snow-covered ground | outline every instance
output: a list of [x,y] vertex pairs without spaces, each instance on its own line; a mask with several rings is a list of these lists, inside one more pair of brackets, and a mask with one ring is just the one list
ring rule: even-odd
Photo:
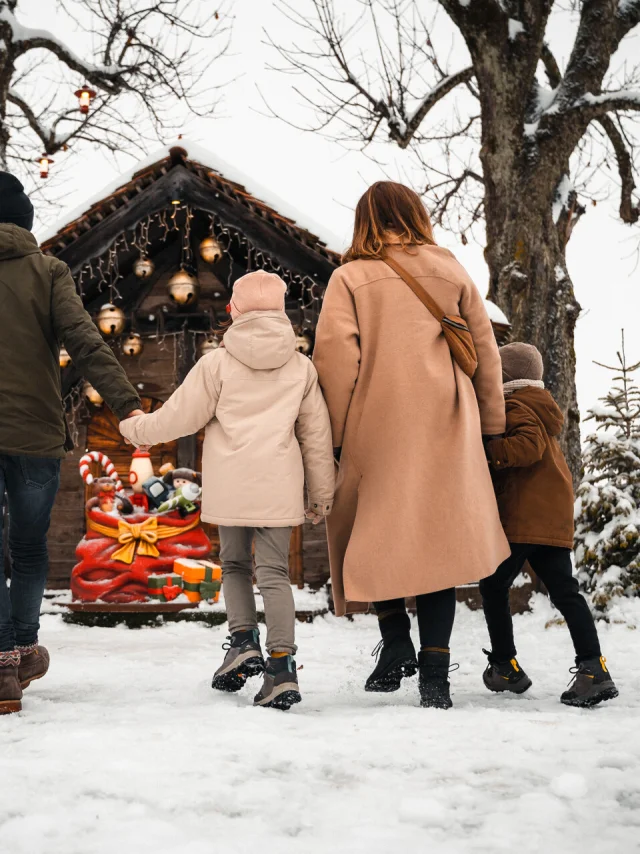
[[589,712],[562,707],[557,698],[569,679],[571,647],[565,626],[545,625],[553,615],[547,602],[538,602],[534,613],[515,618],[520,660],[535,682],[522,698],[489,695],[480,682],[486,637],[481,615],[460,607],[452,647],[461,669],[452,675],[455,708],[447,712],[419,709],[415,679],[394,695],[367,695],[362,689],[377,636],[374,618],[362,616],[351,622],[330,617],[299,625],[302,704],[285,713],[250,706],[257,679],[238,695],[218,695],[209,688],[226,630],[191,624],[173,624],[151,629],[92,629],[65,625],[59,616],[44,616],[41,636],[52,652],[51,674],[25,691],[23,714],[0,718],[0,850],[5,854],[147,854],[256,854],[329,854],[337,852],[457,854],[461,852],[625,853],[637,850],[640,827],[640,669],[637,665],[640,608],[629,607],[628,622],[601,627],[603,648],[621,692],[620,698]]

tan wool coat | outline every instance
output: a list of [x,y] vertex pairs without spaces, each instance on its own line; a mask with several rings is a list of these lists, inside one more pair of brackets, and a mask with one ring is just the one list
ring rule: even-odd
[[334,602],[339,615],[355,609],[348,603],[369,602],[427,593],[478,580],[493,573],[510,552],[500,521],[481,434],[501,434],[506,426],[500,357],[483,300],[465,271],[448,250],[433,245],[407,248],[391,247],[390,252],[424,286],[445,312],[465,318],[473,336],[479,364],[472,382],[453,361],[439,323],[390,267],[380,260],[356,260],[336,269],[329,283],[317,329],[314,360],[329,409],[334,447],[343,447],[333,511],[327,522]]
[[124,420],[120,426],[122,434],[135,445],[152,445],[192,434],[206,426],[203,454],[202,520],[226,526],[281,527],[300,525],[304,520],[304,486],[306,478],[310,506],[319,516],[330,513],[336,483],[329,417],[314,367],[308,358],[295,351],[295,335],[287,315],[281,311],[253,311],[240,316],[224,335],[224,347],[202,357],[170,399],[157,412]]

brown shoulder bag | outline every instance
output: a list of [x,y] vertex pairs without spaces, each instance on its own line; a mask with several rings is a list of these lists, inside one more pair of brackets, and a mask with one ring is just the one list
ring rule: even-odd
[[465,320],[457,316],[445,314],[437,303],[411,274],[407,271],[394,259],[385,255],[382,260],[396,272],[440,324],[454,360],[468,377],[472,378],[476,371],[478,364],[477,356],[471,333]]

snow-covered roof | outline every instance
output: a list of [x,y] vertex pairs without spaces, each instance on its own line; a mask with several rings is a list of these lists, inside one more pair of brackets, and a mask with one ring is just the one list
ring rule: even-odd
[[488,299],[484,300],[490,320],[494,323],[509,325],[509,320],[499,307],[495,303]]
[[42,245],[54,239],[72,223],[80,219],[96,205],[113,195],[119,190],[132,182],[135,178],[146,170],[170,157],[170,152],[177,144],[187,152],[187,160],[197,163],[232,183],[238,185],[246,193],[301,229],[315,236],[331,250],[336,251],[343,241],[325,225],[316,221],[305,212],[300,210],[283,199],[251,175],[213,153],[198,143],[185,139],[181,139],[174,143],[163,146],[150,154],[79,205],[66,213],[55,223],[39,236]]

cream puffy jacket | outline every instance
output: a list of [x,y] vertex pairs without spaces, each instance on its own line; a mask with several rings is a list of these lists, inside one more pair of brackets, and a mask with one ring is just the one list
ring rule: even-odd
[[310,509],[321,515],[329,515],[333,501],[335,474],[329,416],[312,361],[295,351],[295,338],[291,323],[283,311],[248,312],[237,319],[224,336],[224,347],[202,357],[179,388],[157,412],[124,420],[120,432],[135,445],[154,445],[192,434],[206,426],[203,454],[203,521],[228,526],[279,527],[298,525],[304,521],[304,486],[306,478]]

